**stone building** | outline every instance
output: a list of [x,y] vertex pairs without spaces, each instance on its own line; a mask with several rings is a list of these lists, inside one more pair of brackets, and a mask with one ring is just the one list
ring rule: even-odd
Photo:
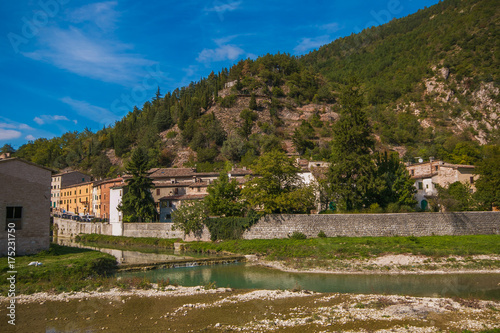
[[[8,251],[8,241],[15,241],[15,255],[23,255],[36,253],[49,248],[50,240],[50,228],[51,180],[52,170],[17,158],[0,159],[0,182],[2,190],[0,192],[0,255],[5,256]],[[15,229],[14,233],[11,229]]]
[[451,164],[440,161],[430,161],[423,163],[413,164],[406,167],[411,177],[415,182],[415,186],[417,190],[416,199],[419,205],[422,209],[426,209],[428,206],[428,199],[437,195],[437,191],[436,184],[442,187],[446,187],[453,183],[458,181],[469,185],[473,192],[476,190],[475,183],[479,176],[474,173],[474,166],[470,165],[463,165]]
[[51,207],[53,213],[60,213],[62,201],[61,196],[61,188],[76,184],[88,182],[91,180],[91,176],[82,173],[77,171],[68,171],[53,175],[51,183]]

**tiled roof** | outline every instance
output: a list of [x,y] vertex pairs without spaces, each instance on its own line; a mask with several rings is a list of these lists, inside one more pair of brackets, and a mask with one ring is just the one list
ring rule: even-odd
[[182,195],[166,196],[159,199],[161,200],[200,200],[204,198],[208,194],[202,194],[190,195],[184,194],[186,195]]
[[234,169],[229,172],[229,175],[230,173],[232,177],[245,175],[249,175],[253,173],[251,170],[247,169],[243,169],[237,168],[239,169]]
[[152,169],[153,171],[150,175],[151,178],[167,178],[184,177],[188,177],[196,175],[195,169],[191,168],[160,168],[158,169]]

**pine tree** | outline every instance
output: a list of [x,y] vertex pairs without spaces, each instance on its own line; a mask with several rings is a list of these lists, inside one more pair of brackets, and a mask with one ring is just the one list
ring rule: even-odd
[[131,158],[126,167],[127,172],[133,177],[126,180],[127,184],[127,188],[126,192],[123,196],[122,202],[119,208],[125,215],[125,220],[132,222],[136,222],[153,221],[156,217],[157,214],[153,197],[151,191],[153,187],[153,181],[148,177],[149,163],[148,156],[145,150],[141,148],[136,148],[133,152]]
[[342,93],[340,101],[342,106],[340,119],[334,125],[334,131],[332,145],[331,165],[327,174],[327,185],[331,200],[337,203],[337,207],[346,211],[363,209],[376,201],[376,192],[381,185],[376,176],[376,169],[371,154],[374,148],[374,141],[372,137],[372,129],[363,110],[363,97],[358,86],[354,83],[347,86]]

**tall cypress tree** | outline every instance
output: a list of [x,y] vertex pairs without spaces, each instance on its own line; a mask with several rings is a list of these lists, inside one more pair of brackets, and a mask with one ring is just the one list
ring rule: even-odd
[[372,129],[363,108],[363,97],[358,86],[354,83],[349,85],[343,90],[340,100],[341,106],[340,118],[334,125],[334,129],[332,145],[331,163],[327,175],[327,186],[331,200],[335,202],[340,209],[346,211],[363,209],[376,201],[377,188],[381,185],[376,176],[376,168],[371,154],[374,148],[374,141],[372,135]]
[[131,222],[136,222],[153,221],[156,217],[157,214],[153,197],[151,191],[154,185],[152,180],[148,177],[149,163],[148,156],[145,150],[139,147],[133,151],[131,158],[126,167],[127,172],[133,177],[126,180],[127,184],[127,190],[123,197],[122,202],[119,208],[125,215],[125,220]]

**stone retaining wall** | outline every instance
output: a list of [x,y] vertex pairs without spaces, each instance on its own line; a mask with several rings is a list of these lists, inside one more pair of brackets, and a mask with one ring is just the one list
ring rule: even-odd
[[342,236],[354,237],[375,236],[419,236],[442,235],[463,235],[500,234],[500,212],[458,212],[456,213],[418,213],[396,214],[354,214],[310,215],[268,215],[264,217],[256,224],[243,234],[243,239],[261,239],[286,238],[295,231],[304,233],[308,237],[316,237],[321,230],[329,237]]

